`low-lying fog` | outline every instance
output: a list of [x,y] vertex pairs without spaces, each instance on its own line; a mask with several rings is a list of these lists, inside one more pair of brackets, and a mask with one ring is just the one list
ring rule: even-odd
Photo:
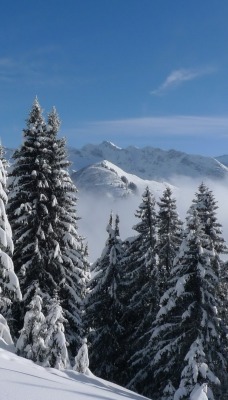
[[[132,196],[127,199],[115,199],[108,197],[97,197],[91,194],[78,193],[78,205],[77,210],[78,216],[82,219],[78,221],[79,234],[85,237],[85,241],[88,243],[89,253],[89,259],[92,263],[100,256],[105,244],[107,237],[106,227],[108,223],[111,211],[118,214],[120,218],[120,235],[122,240],[128,237],[137,234],[132,228],[139,220],[134,215],[136,210],[141,202],[141,195],[145,188],[140,186],[138,195]],[[177,176],[179,177],[173,177],[170,183],[174,186],[173,195],[177,201],[177,210],[183,222],[185,221],[186,213],[198,189],[200,181],[189,178]],[[218,221],[222,224],[223,236],[228,245],[228,181],[214,181],[204,180],[205,184],[212,190],[218,205],[217,213]],[[162,196],[162,192],[154,193],[157,201]],[[150,188],[153,193],[153,184]]]

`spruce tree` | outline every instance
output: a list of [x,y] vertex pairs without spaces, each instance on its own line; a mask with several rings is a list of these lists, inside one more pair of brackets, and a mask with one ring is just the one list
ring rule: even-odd
[[12,233],[11,229],[6,212],[6,208],[8,200],[7,191],[7,173],[6,171],[7,163],[4,157],[4,150],[1,144],[0,147],[0,311],[7,320],[11,328],[12,308],[14,303],[17,302],[18,303],[21,299],[21,293],[18,279],[14,271],[14,265],[12,259],[13,252],[14,248],[12,238]]
[[[35,100],[27,122],[27,127],[24,131],[24,142],[19,149],[15,151],[13,157],[15,161],[10,175],[11,177],[10,192],[8,208],[9,219],[11,223],[15,248],[13,258],[16,272],[19,278],[23,299],[24,308],[29,304],[34,295],[35,291],[39,288],[41,297],[51,297],[56,286],[62,280],[62,275],[56,266],[55,259],[61,260],[61,255],[58,248],[55,244],[51,234],[49,223],[50,200],[49,197],[51,169],[47,159],[48,149],[48,140],[45,122],[42,115],[42,111],[37,99]],[[23,319],[24,312],[21,308],[22,314],[18,325],[18,329]]]
[[114,225],[112,214],[107,228],[108,236],[105,247],[100,257],[95,263],[93,267],[93,277],[89,284],[89,292],[86,303],[86,316],[88,332],[90,361],[90,366],[93,373],[102,378],[115,382],[119,381],[121,373],[119,362],[118,362],[121,351],[121,339],[123,332],[120,322],[122,314],[121,292],[120,288],[121,282],[121,260],[123,255],[122,250],[122,243],[119,234],[119,220],[117,216]]
[[17,341],[16,348],[17,354],[21,356],[32,360],[40,363],[44,361],[43,355],[45,350],[44,339],[44,327],[45,319],[44,315],[42,311],[42,299],[36,292],[28,306],[29,309],[26,313],[24,319],[24,324],[19,337]]
[[67,348],[67,342],[65,336],[65,330],[64,325],[67,321],[63,315],[63,310],[58,299],[57,293],[56,292],[54,298],[50,300],[47,309],[47,313],[45,325],[45,336],[44,340],[45,352],[45,360],[43,365],[58,369],[63,369],[69,367],[69,360]]
[[[9,215],[14,234],[15,244],[15,251],[14,256],[15,268],[20,280],[22,290],[24,309],[30,301],[36,289],[40,288],[40,294],[44,300],[44,307],[54,295],[55,291],[58,290],[65,317],[68,321],[66,325],[66,334],[72,358],[81,345],[81,339],[84,335],[82,323],[83,301],[88,273],[88,265],[82,240],[77,231],[76,196],[76,191],[68,172],[69,163],[66,158],[65,139],[58,139],[57,135],[60,124],[59,118],[55,109],[49,114],[46,125],[37,98],[34,103],[27,122],[27,127],[24,131],[25,140],[20,149],[15,152],[14,156],[15,162],[11,174],[12,182],[10,186],[11,192],[9,203]],[[20,329],[25,311],[21,307],[21,316],[19,310],[15,310],[16,329]]]
[[74,370],[80,373],[84,373],[88,372],[89,364],[88,350],[87,343],[87,338],[83,339],[83,343],[75,357],[75,361]]
[[204,183],[201,183],[196,193],[192,203],[191,207],[196,209],[199,217],[202,228],[206,236],[206,243],[203,245],[209,250],[214,250],[217,255],[227,252],[227,246],[225,245],[225,241],[222,235],[222,228],[221,224],[217,221],[217,212],[218,206],[213,193]]
[[49,228],[61,255],[61,259],[54,259],[57,264],[57,269],[61,271],[62,279],[59,286],[59,295],[64,313],[67,322],[65,326],[66,338],[69,345],[69,354],[72,360],[81,346],[84,333],[83,321],[84,305],[84,300],[86,289],[86,285],[89,278],[89,264],[87,260],[86,248],[84,246],[82,237],[78,233],[78,219],[76,210],[77,200],[76,194],[77,190],[70,177],[68,170],[70,163],[67,159],[65,139],[58,139],[57,135],[60,125],[60,120],[54,107],[52,111],[48,116],[47,127],[49,142],[48,152],[49,158],[49,163],[52,172],[49,186],[51,206],[49,215],[50,219]]
[[173,399],[178,400],[188,400],[193,390],[204,382],[208,383],[211,392],[219,393],[220,380],[224,385],[224,378],[226,374],[226,357],[221,339],[221,323],[218,313],[218,302],[216,290],[219,278],[213,269],[210,257],[210,251],[203,248],[206,238],[196,210],[192,208],[189,212],[186,229],[179,253],[175,259],[169,283],[169,287],[161,299],[161,307],[152,328],[150,339],[143,355],[144,368],[139,372],[134,382],[135,388],[154,399],[168,400],[167,386],[171,379],[175,392]]
[[166,283],[171,271],[174,259],[176,255],[180,245],[182,238],[182,223],[179,218],[176,208],[176,200],[172,196],[172,191],[168,186],[163,193],[163,195],[158,203],[159,208],[157,216],[157,239],[156,250],[158,258],[158,267],[160,275],[160,294],[162,295],[166,287]]
[[142,202],[135,214],[140,221],[132,228],[139,234],[137,236],[128,240],[123,261],[124,276],[123,281],[123,288],[125,285],[123,324],[126,332],[124,357],[127,361],[125,384],[129,382],[137,373],[142,368],[140,350],[142,352],[147,342],[147,335],[153,321],[154,321],[159,305],[159,286],[160,278],[156,260],[156,223],[155,200],[147,186],[142,198]]

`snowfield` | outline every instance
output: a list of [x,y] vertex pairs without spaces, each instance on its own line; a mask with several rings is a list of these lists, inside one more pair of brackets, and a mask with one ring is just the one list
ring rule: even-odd
[[[44,368],[35,364],[31,361],[18,356],[14,352],[14,346],[5,344],[4,340],[0,340],[0,400],[48,400],[52,399],[57,400],[142,400],[147,398],[139,395],[120,386],[110,382],[106,381],[95,376],[89,371],[85,374],[80,374],[72,370],[59,370],[51,368]],[[190,400],[208,400],[205,388],[205,383],[191,395]]]
[[15,355],[13,346],[8,346],[1,342],[0,347],[0,400],[48,400],[52,399],[57,400],[142,400],[146,398],[114,384],[96,377],[90,372],[86,374],[80,374],[72,370],[64,370],[60,371],[56,369],[48,368],[44,368],[35,364],[31,361]]

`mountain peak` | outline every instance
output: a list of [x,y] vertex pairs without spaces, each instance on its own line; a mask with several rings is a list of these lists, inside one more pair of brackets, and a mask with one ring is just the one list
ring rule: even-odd
[[122,150],[121,148],[116,145],[112,142],[108,141],[103,141],[101,144],[102,147],[105,146],[103,147],[115,149]]

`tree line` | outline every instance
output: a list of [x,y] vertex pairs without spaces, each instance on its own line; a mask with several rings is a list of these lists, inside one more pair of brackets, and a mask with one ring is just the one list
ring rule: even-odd
[[[13,154],[14,164],[8,169],[1,146],[0,164],[0,311],[7,321],[15,344],[17,353],[42,365],[58,368],[69,368],[76,359],[76,370],[83,373],[88,364],[87,339],[91,371],[98,376],[125,386],[155,400],[186,400],[202,385],[208,385],[207,395],[210,400],[225,400],[228,394],[227,352],[228,348],[227,293],[228,278],[226,262],[220,256],[228,252],[216,214],[217,203],[211,190],[202,182],[188,211],[185,224],[180,220],[171,189],[167,186],[158,203],[147,186],[142,196],[142,201],[135,214],[138,221],[133,228],[136,235],[121,241],[119,230],[119,217],[111,214],[107,227],[107,240],[101,255],[91,266],[88,261],[88,249],[78,231],[77,200],[77,190],[70,177],[64,139],[58,138],[60,122],[57,112],[53,109],[45,122],[38,100],[35,99],[24,130],[24,142]],[[5,178],[8,170],[8,186]]]

